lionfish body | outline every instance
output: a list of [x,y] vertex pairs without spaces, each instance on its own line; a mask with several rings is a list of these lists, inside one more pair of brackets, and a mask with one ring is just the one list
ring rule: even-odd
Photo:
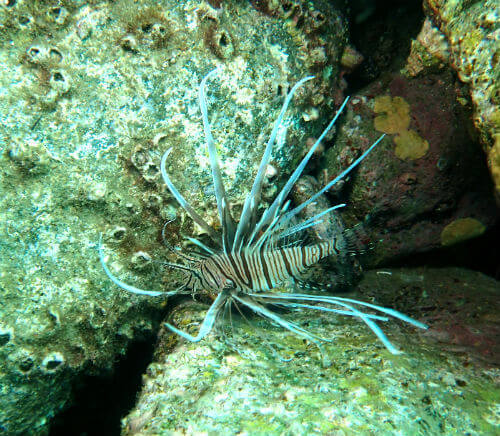
[[[399,353],[382,331],[375,321],[388,321],[387,314],[421,328],[428,327],[395,310],[352,299],[332,296],[270,291],[280,285],[298,278],[309,267],[323,258],[340,252],[335,239],[322,241],[311,245],[302,245],[300,240],[290,243],[290,237],[323,222],[322,216],[346,205],[339,204],[301,222],[297,219],[299,213],[356,167],[382,139],[383,135],[346,169],[306,201],[291,209],[287,197],[313,154],[333,125],[347,103],[346,99],[335,116],[305,156],[274,200],[259,217],[258,211],[265,173],[279,129],[282,125],[285,112],[297,89],[312,77],[303,78],[289,92],[273,128],[250,192],[246,199],[238,223],[232,217],[222,181],[220,167],[208,117],[206,98],[206,83],[218,70],[212,70],[202,81],[199,88],[199,100],[221,228],[221,233],[216,232],[193,208],[172,183],[166,169],[166,163],[172,149],[167,150],[162,158],[160,167],[163,178],[171,193],[186,212],[209,236],[216,248],[212,248],[197,239],[186,238],[202,250],[194,257],[178,252],[188,262],[185,264],[165,263],[170,267],[184,270],[187,274],[187,282],[178,289],[168,292],[159,292],[140,289],[121,281],[111,273],[105,262],[101,242],[99,248],[101,264],[111,281],[123,289],[138,294],[154,296],[196,292],[199,288],[212,292],[215,296],[196,337],[184,332],[169,324],[165,324],[170,330],[191,341],[199,341],[211,331],[220,312],[228,304],[240,304],[279,325],[313,342],[321,349],[321,342],[327,341],[270,310],[267,306],[272,305],[293,309],[311,309],[361,318],[377,336],[391,353]],[[382,314],[361,312],[359,306],[367,307]]]
[[335,247],[335,240],[309,245],[254,251],[245,249],[238,253],[226,253],[214,254],[200,262],[197,268],[201,279],[201,287],[207,289],[218,292],[229,285],[237,291],[248,292],[269,291],[292,279],[299,279],[302,273],[306,271],[308,267],[337,251]]

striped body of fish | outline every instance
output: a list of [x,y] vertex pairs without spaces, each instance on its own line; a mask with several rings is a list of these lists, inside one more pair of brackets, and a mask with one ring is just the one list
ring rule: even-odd
[[201,282],[199,287],[217,292],[231,285],[236,291],[251,292],[269,291],[291,279],[298,279],[303,272],[310,266],[315,264],[320,260],[334,253],[339,254],[335,247],[335,241],[331,240],[311,245],[280,248],[255,252],[244,250],[240,253],[223,253],[212,255],[201,261],[198,266]]
[[[290,238],[324,221],[323,216],[346,204],[340,204],[329,208],[296,224],[300,212],[347,175],[367,156],[382,139],[384,134],[376,141],[347,168],[309,199],[291,209],[288,195],[302,173],[311,157],[332,127],[348,100],[344,101],[334,117],[299,164],[271,204],[260,215],[259,206],[266,169],[270,161],[272,149],[283,122],[285,112],[298,88],[314,77],[307,77],[299,81],[287,95],[268,141],[250,192],[245,201],[238,222],[233,218],[222,180],[218,157],[208,118],[206,95],[206,82],[219,71],[215,69],[202,80],[199,89],[199,100],[221,228],[220,233],[211,227],[194,209],[172,183],[166,169],[166,163],[172,149],[167,150],[161,160],[160,166],[162,177],[171,193],[185,211],[206,233],[213,244],[206,244],[200,240],[189,237],[187,239],[201,250],[192,255],[168,247],[185,260],[185,264],[164,263],[169,267],[186,271],[187,281],[177,289],[165,292],[145,290],[126,283],[114,276],[105,263],[101,240],[99,244],[100,259],[105,272],[112,282],[121,288],[133,293],[152,296],[164,296],[196,292],[199,288],[211,291],[215,297],[196,336],[182,331],[170,324],[165,324],[170,330],[191,341],[199,341],[212,330],[218,315],[226,304],[240,304],[292,332],[313,342],[322,350],[321,342],[325,340],[273,312],[268,308],[269,304],[292,308],[304,308],[357,317],[367,324],[391,353],[399,353],[382,331],[375,321],[387,321],[389,315],[421,328],[428,327],[395,310],[352,299],[326,295],[270,292],[278,285],[298,277],[310,266],[327,256],[338,253],[335,240],[323,241],[310,245],[302,245],[300,240],[290,243]],[[368,308],[376,313],[362,312],[359,306]]]

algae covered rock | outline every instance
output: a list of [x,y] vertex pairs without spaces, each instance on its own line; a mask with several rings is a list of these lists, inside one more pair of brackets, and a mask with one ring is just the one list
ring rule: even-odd
[[445,37],[448,47],[450,65],[455,69],[461,81],[470,85],[470,94],[474,107],[474,124],[478,131],[481,142],[486,152],[489,166],[495,185],[498,199],[500,196],[500,95],[499,91],[500,73],[500,67],[498,61],[500,54],[500,7],[496,0],[487,0],[479,2],[448,0],[424,0],[425,11],[434,25]]
[[[403,269],[370,271],[360,283],[358,297],[393,307],[431,325],[425,333],[393,323],[383,323],[383,328],[405,353],[397,356],[389,354],[366,327],[356,320],[304,311],[287,314],[306,328],[333,340],[324,346],[332,366],[323,367],[316,347],[286,333],[251,314],[220,320],[225,326],[199,343],[188,343],[163,331],[155,360],[148,369],[136,407],[123,421],[123,435],[194,434],[256,434],[277,435],[377,433],[428,434],[495,434],[500,424],[495,404],[500,394],[498,363],[499,356],[498,282],[479,273],[457,269]],[[174,323],[196,330],[200,319],[199,304],[187,303],[173,312]],[[462,334],[452,332],[452,325],[460,325]]]
[[[46,434],[52,417],[69,405],[72,386],[84,375],[109,369],[131,341],[153,331],[166,303],[161,299],[142,299],[125,294],[110,283],[98,262],[96,247],[100,232],[111,256],[109,267],[123,280],[145,288],[172,289],[174,278],[160,267],[169,254],[162,246],[161,230],[164,222],[175,217],[177,205],[165,189],[159,173],[160,156],[170,147],[174,147],[168,169],[182,193],[212,222],[216,216],[198,103],[198,86],[202,77],[216,66],[220,73],[209,85],[209,114],[223,161],[223,172],[232,198],[240,201],[250,188],[251,177],[288,88],[305,76],[314,74],[318,77],[300,91],[292,104],[274,156],[275,179],[267,185],[268,195],[273,195],[275,181],[282,181],[305,151],[306,138],[321,131],[339,99],[339,63],[346,40],[346,23],[327,2],[295,2],[293,9],[272,1],[273,9],[262,9],[264,2],[224,1],[222,6],[202,1],[93,1],[35,2],[19,0],[0,4],[0,112],[2,123],[0,130],[0,222],[0,289],[0,431],[9,434]],[[175,226],[166,230],[170,242],[198,231],[180,214]]]
[[330,179],[343,169],[381,134],[386,134],[385,138],[358,169],[347,189],[349,206],[342,211],[342,216],[350,227],[361,222],[374,245],[374,250],[369,251],[364,258],[365,265],[374,265],[395,260],[399,257],[451,245],[480,235],[497,222],[498,216],[487,169],[480,147],[469,133],[467,111],[462,105],[460,86],[448,71],[409,78],[399,74],[388,75],[376,81],[351,99],[337,136],[335,145],[326,151],[325,168]]

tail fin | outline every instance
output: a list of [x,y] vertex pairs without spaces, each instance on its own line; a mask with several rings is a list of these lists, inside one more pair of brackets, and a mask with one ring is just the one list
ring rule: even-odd
[[362,223],[358,223],[352,228],[345,229],[342,233],[345,243],[344,249],[346,253],[351,256],[363,255],[375,248],[376,244],[380,242],[380,240],[373,241],[369,234],[366,226]]

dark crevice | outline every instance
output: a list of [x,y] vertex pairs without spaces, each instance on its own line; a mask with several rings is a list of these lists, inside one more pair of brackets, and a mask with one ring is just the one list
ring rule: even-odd
[[500,241],[500,224],[498,224],[478,237],[455,245],[424,253],[416,253],[382,266],[393,267],[421,267],[423,266],[431,268],[442,267],[456,267],[465,268],[481,272],[494,278],[500,281],[500,258],[498,255],[498,245],[492,241]]
[[73,393],[73,405],[61,413],[54,419],[49,436],[116,436],[120,435],[121,428],[120,424],[121,420],[135,405],[136,397],[142,386],[142,375],[146,370],[152,359],[156,338],[153,334],[141,340],[131,344],[126,355],[117,362],[114,368],[107,373],[96,376],[88,376],[80,380]]
[[[347,95],[354,95],[385,73],[400,71],[405,65],[409,54],[412,40],[416,38],[422,26],[425,17],[422,8],[422,0],[329,0],[342,10],[349,20],[350,42],[358,52],[362,54],[364,59],[358,68],[346,76],[348,84]],[[496,253],[498,248],[492,241],[500,241],[500,225],[498,224],[479,237],[458,244],[422,253],[415,253],[379,266],[383,267],[460,267],[479,271],[496,279],[500,279],[500,260]]]
[[356,50],[363,55],[364,60],[360,66],[347,76],[348,88],[346,93],[352,95],[375,80],[384,72],[397,71],[403,67],[410,52],[411,40],[417,36],[422,26],[424,19],[421,0],[356,0],[349,1],[345,10],[349,20],[350,34],[350,40]]

